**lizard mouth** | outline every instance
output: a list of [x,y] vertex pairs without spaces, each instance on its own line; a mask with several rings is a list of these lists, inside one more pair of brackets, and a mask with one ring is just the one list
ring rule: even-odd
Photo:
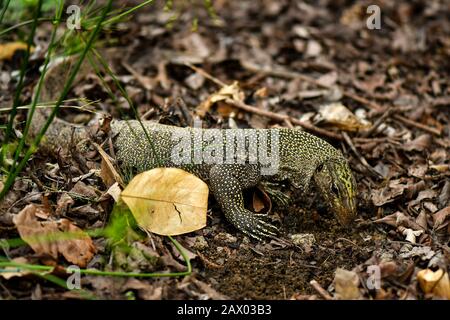
[[355,202],[351,199],[348,199],[348,198],[343,201],[334,201],[333,210],[335,213],[337,219],[340,224],[345,227],[349,227],[352,224],[356,217],[356,211],[354,203]]

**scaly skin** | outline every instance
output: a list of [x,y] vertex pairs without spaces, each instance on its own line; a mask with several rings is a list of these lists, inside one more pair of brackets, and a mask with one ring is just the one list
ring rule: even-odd
[[317,185],[341,224],[346,226],[352,222],[356,215],[355,195],[356,191],[356,184],[350,168],[342,153],[323,140],[299,129],[225,129],[234,131],[251,130],[259,137],[263,134],[270,135],[271,131],[277,131],[279,138],[279,167],[277,173],[270,175],[261,175],[261,166],[254,164],[201,164],[190,163],[179,165],[171,161],[171,152],[178,141],[173,139],[173,135],[176,130],[180,134],[188,132],[194,141],[199,135],[219,129],[204,129],[182,128],[162,125],[151,122],[143,122],[154,144],[152,149],[138,121],[113,121],[111,125],[117,157],[122,168],[132,169],[136,172],[147,170],[158,166],[177,167],[193,173],[208,183],[213,194],[229,222],[246,234],[257,239],[275,235],[277,229],[265,221],[265,215],[256,214],[244,208],[242,191],[264,181],[275,181],[288,180],[297,188],[307,189],[312,178]]
[[[316,183],[326,202],[330,206],[339,222],[345,226],[349,225],[356,216],[356,184],[350,168],[342,153],[325,141],[299,129],[210,129],[181,128],[163,125],[148,121],[143,123],[153,143],[153,147],[149,142],[140,124],[136,120],[128,121],[113,120],[110,124],[114,147],[121,169],[133,174],[157,167],[178,167],[194,174],[206,182],[229,222],[246,234],[259,240],[276,235],[277,229],[266,221],[266,215],[256,214],[244,208],[242,191],[261,182],[274,182],[287,180],[296,188],[307,189],[312,179]],[[171,153],[178,142],[173,135],[188,134],[198,143],[199,136],[206,133],[223,133],[229,130],[239,133],[255,133],[258,137],[275,133],[279,136],[279,168],[274,174],[261,174],[261,165],[250,163],[237,164],[185,163],[180,164],[172,162]],[[56,118],[50,127],[42,144],[48,150],[56,150],[62,146],[67,146],[70,141],[77,143],[88,138],[87,130],[81,127],[76,127]],[[42,113],[37,115],[31,131],[32,136],[41,126],[45,117]],[[198,145],[190,150],[192,155],[198,149]],[[201,148],[205,149],[205,143]]]

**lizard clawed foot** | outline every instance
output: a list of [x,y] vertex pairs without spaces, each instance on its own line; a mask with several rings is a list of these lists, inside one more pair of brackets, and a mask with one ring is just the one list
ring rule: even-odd
[[288,196],[283,192],[276,187],[280,185],[276,183],[275,183],[265,182],[260,184],[262,185],[261,186],[264,191],[269,195],[272,201],[273,202],[279,207],[287,207],[291,201],[291,198]]
[[237,228],[247,235],[262,242],[263,238],[274,237],[278,234],[278,228],[277,228],[267,221],[267,215],[263,214],[256,214],[250,211],[246,210],[246,211],[235,214],[230,220]]

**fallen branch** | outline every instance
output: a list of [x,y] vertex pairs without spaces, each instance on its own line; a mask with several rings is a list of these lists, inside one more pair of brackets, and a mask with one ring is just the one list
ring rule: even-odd
[[342,135],[323,129],[317,127],[309,123],[304,122],[286,115],[279,114],[272,112],[264,110],[248,105],[243,102],[230,99],[226,99],[225,102],[238,108],[249,112],[270,118],[282,122],[286,122],[287,121],[293,124],[299,125],[307,130],[326,137],[337,140],[343,140]]
[[[259,66],[255,64],[244,61],[241,61],[241,65],[246,69],[253,72],[259,72],[271,76],[292,79],[300,79],[326,89],[332,89],[333,86],[325,84],[314,78],[300,73],[286,70],[280,67],[276,68],[267,68]],[[343,95],[366,106],[379,113],[385,113],[389,108],[367,99],[357,94],[341,89]],[[423,124],[406,118],[400,115],[393,115],[393,118],[409,126],[412,126],[435,135],[440,136],[441,134],[441,130],[427,126]]]
[[223,87],[227,86],[228,85],[217,78],[211,75],[202,69],[197,67],[190,63],[186,62],[185,65],[201,75],[206,78],[217,84],[218,86]]
[[333,300],[333,297],[323,288],[322,287],[316,280],[312,280],[311,279],[310,284],[317,292],[320,296],[326,300]]
[[367,161],[357,150],[354,145],[351,139],[346,132],[343,132],[342,136],[343,134],[344,139],[350,147],[362,165],[374,176],[378,178],[383,178],[383,176],[374,169]]
[[427,126],[421,123],[411,120],[400,115],[394,115],[393,118],[402,122],[407,125],[412,126],[432,134],[439,136],[441,135],[441,130]]

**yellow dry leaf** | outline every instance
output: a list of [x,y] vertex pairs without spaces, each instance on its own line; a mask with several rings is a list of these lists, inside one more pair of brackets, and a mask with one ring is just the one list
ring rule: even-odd
[[[27,48],[27,44],[22,42],[9,42],[11,43],[0,44],[0,60],[11,60],[17,50],[26,50]],[[31,53],[35,50],[32,46],[30,49],[30,53]]]
[[425,269],[417,272],[417,278],[419,282],[421,288],[426,294],[431,293],[437,297],[448,299],[450,300],[450,284],[449,277],[447,272],[444,273],[444,270],[440,269],[435,272],[429,269]]
[[[0,272],[0,277],[2,277],[7,280],[12,278],[15,277],[20,277],[31,274],[32,272],[28,270],[23,269],[16,267],[11,266],[6,268]],[[29,263],[27,259],[24,257],[19,257],[11,260],[11,261],[16,263],[25,264]]]
[[350,131],[358,131],[358,130],[370,127],[370,123],[366,120],[359,118],[355,115],[341,103],[333,103],[321,106],[319,112],[321,117],[324,121],[337,127],[343,130]]
[[177,168],[156,168],[137,175],[132,179],[128,185],[122,192],[121,197],[130,209],[138,224],[144,229],[157,234],[164,235],[177,235],[194,231],[203,228],[206,224],[206,219],[207,203],[209,190],[207,185],[199,178],[189,173]]
[[81,267],[85,267],[92,258],[96,250],[90,237],[79,228],[74,225],[67,219],[60,219],[56,221],[39,221],[37,217],[44,215],[43,209],[34,204],[29,204],[12,219],[16,226],[20,236],[38,254],[46,254],[57,260],[58,254],[62,254],[66,260]]
[[196,108],[196,112],[199,116],[203,117],[210,109],[214,104],[220,101],[223,101],[227,99],[231,99],[237,101],[244,101],[245,96],[242,90],[241,90],[237,81],[235,81],[230,85],[223,86],[220,90],[216,92],[211,95]]
[[360,282],[357,273],[353,271],[349,271],[341,268],[337,268],[336,271],[334,281],[336,296],[338,299],[349,300],[355,300],[361,298],[361,293],[359,287]]

